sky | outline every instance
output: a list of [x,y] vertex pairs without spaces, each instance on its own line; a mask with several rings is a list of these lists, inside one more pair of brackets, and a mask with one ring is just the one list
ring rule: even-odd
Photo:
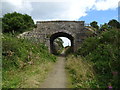
[[[2,4],[2,14],[0,14],[0,16],[1,18],[4,14],[13,12],[15,11],[23,14],[27,14],[31,16],[33,18],[34,22],[39,21],[63,20],[74,21],[81,21],[81,20],[88,24],[93,21],[97,21],[99,25],[102,24],[109,22],[109,20],[113,19],[117,19],[118,21],[118,3],[120,0],[4,0],[0,1]],[[70,43],[69,41],[68,43],[66,39],[62,39],[66,41],[66,44]]]

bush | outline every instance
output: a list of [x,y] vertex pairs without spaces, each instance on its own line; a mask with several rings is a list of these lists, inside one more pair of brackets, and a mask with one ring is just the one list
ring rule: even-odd
[[97,45],[98,47],[99,42],[98,38],[94,37],[90,37],[92,38],[87,38],[82,45],[78,50],[77,54],[80,55],[86,56],[87,55],[95,49],[96,49]]
[[8,13],[3,16],[2,21],[3,31],[4,33],[13,32],[11,33],[17,32],[21,33],[27,30],[29,30],[29,29],[34,27],[35,26],[33,21],[31,17],[32,16],[30,16],[26,14],[25,15],[15,12],[11,13]]
[[[120,31],[116,29],[112,30],[111,30],[104,32],[102,32],[99,36],[93,37],[89,37],[91,38],[86,39],[78,51],[77,54],[78,55],[84,56],[86,59],[94,63],[94,69],[97,75],[96,76],[97,80],[98,78],[98,82],[99,82],[101,87],[108,87],[107,85],[111,84],[114,88],[120,87],[118,84],[120,83],[120,79],[119,81],[118,77],[120,73],[120,69],[119,71],[120,65],[120,59],[119,61],[120,56],[119,51],[120,53],[120,46],[119,48],[120,42]],[[114,76],[117,77],[117,84],[116,82],[116,78],[114,78]],[[113,74],[114,72],[117,73],[116,76]]]

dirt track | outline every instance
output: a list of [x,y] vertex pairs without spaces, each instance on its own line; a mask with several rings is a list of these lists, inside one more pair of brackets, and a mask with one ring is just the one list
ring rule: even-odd
[[41,86],[41,88],[66,88],[66,80],[65,67],[65,57],[58,57],[58,60],[53,68],[55,68],[51,71],[53,72],[50,72],[48,76]]

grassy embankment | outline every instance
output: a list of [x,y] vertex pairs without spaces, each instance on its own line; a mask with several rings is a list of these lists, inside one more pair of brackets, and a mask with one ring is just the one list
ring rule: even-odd
[[[119,29],[115,29],[111,30],[103,32],[97,36],[88,38],[85,40],[79,49],[75,56],[72,57],[72,55],[68,57],[67,56],[66,64],[66,68],[68,71],[72,80],[71,79],[71,83],[72,87],[79,88],[119,88],[120,86],[120,59],[119,61],[120,55],[120,46],[119,48],[120,42],[120,33]],[[78,57],[75,57],[76,56]]]
[[95,79],[94,72],[92,65],[92,63],[87,61],[83,60],[81,57],[77,58],[73,55],[68,55],[66,59],[66,69],[68,77],[68,80],[69,82],[67,87],[70,88],[87,88],[94,87],[95,81],[96,83]]
[[8,34],[9,35],[3,35],[2,39],[3,37],[2,51],[3,49],[2,54],[3,58],[2,63],[2,76],[3,74],[2,81],[2,87],[5,88],[38,88],[40,87],[40,83],[44,80],[48,72],[52,67],[55,61],[56,61],[56,57],[48,53],[48,49],[43,44],[39,44],[33,43],[29,41],[23,39],[19,39],[12,36]]

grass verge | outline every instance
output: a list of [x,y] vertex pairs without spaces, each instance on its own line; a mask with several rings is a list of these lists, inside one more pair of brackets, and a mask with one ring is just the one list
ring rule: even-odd
[[56,57],[49,53],[47,47],[44,46],[44,44],[37,43],[33,43],[29,41],[22,39],[15,38],[15,37],[9,34],[10,35],[3,35],[3,39],[2,58],[3,56],[2,67],[3,67],[2,70],[2,88],[38,88],[40,86],[40,82],[42,82],[46,76],[48,72],[52,67],[55,61],[56,61]]
[[73,55],[69,55],[66,59],[66,69],[68,72],[68,73],[70,76],[68,80],[71,81],[71,84],[68,85],[71,85],[67,87],[76,88],[97,88],[100,86],[97,86],[96,80],[94,75],[95,75],[94,71],[92,67],[92,63],[89,62],[89,63],[81,58],[82,57],[77,57],[77,58]]

